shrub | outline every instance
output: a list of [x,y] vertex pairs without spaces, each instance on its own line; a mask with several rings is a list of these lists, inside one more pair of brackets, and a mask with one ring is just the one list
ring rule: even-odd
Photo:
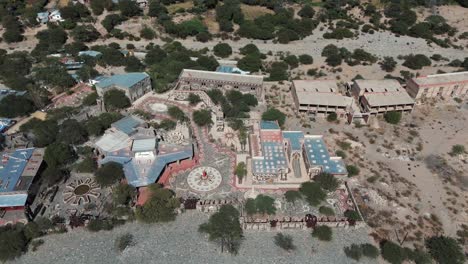
[[210,111],[206,109],[201,109],[203,110],[194,111],[193,114],[193,121],[199,126],[208,126],[213,124],[211,112]]
[[350,245],[352,246],[346,247],[345,246],[344,251],[347,257],[351,258],[357,261],[359,261],[362,256],[362,249],[359,245],[355,244]]
[[274,238],[274,241],[277,246],[287,251],[290,251],[295,249],[296,248],[294,244],[293,245],[293,240],[291,236],[289,235],[283,235],[282,233],[278,233]]
[[118,237],[115,241],[115,245],[116,249],[120,252],[124,251],[126,248],[134,244],[133,239],[133,235],[128,233]]
[[335,213],[333,209],[329,207],[325,206],[320,206],[319,208],[319,212],[324,215],[328,216],[332,216],[336,214]]
[[382,61],[380,63],[381,69],[387,72],[392,72],[395,68],[397,64],[397,62],[391,57],[384,57]]
[[286,115],[277,109],[275,108],[270,108],[262,114],[262,120],[269,121],[277,121],[280,126],[283,126],[285,122],[286,118]]
[[303,183],[302,183],[299,190],[309,204],[313,206],[317,206],[326,198],[326,194],[323,191],[318,183],[312,182],[305,182]]
[[452,156],[459,155],[465,153],[465,147],[463,145],[457,144],[458,145],[453,145],[452,148],[451,152],[449,154]]
[[118,163],[114,162],[109,162],[103,165],[96,171],[95,176],[97,183],[98,183],[103,186],[108,186],[112,185],[120,180],[124,178],[124,174],[122,165]]
[[155,38],[156,36],[156,35],[155,31],[150,28],[146,26],[142,28],[140,32],[140,37],[147,40],[151,40]]
[[335,122],[337,119],[337,114],[334,112],[330,113],[327,115],[327,121],[330,122]]
[[316,226],[312,233],[312,237],[318,238],[319,240],[324,241],[331,241],[332,239],[332,231],[330,227],[326,226]]
[[381,253],[383,258],[387,261],[392,264],[398,264],[402,263],[405,259],[405,254],[403,249],[398,245],[390,241],[386,241],[381,244]]
[[303,54],[299,56],[299,62],[302,64],[309,65],[313,63],[313,57],[307,54]]
[[350,177],[358,175],[360,171],[359,168],[353,165],[347,165],[346,168],[348,172],[348,176]]
[[361,247],[363,255],[370,258],[376,258],[379,256],[379,252],[378,248],[368,243],[364,243],[366,244],[361,244]]
[[387,123],[394,124],[398,124],[400,121],[402,116],[401,112],[392,111],[390,112],[385,113],[384,118],[385,119]]
[[220,43],[216,45],[215,45],[213,49],[214,54],[219,57],[224,58],[229,57],[232,53],[232,49],[230,45],[226,43]]
[[193,106],[197,105],[198,103],[202,101],[199,95],[192,93],[190,93],[187,99],[188,99],[190,105]]
[[426,245],[431,255],[438,263],[443,264],[460,264],[465,263],[465,258],[462,247],[458,244],[456,240],[452,238],[444,236],[435,236],[426,240]]
[[338,156],[342,158],[343,159],[345,159],[347,157],[345,152],[341,150],[337,150],[336,152],[336,156]]
[[344,216],[351,220],[356,221],[360,221],[361,219],[361,217],[360,217],[358,212],[354,210],[347,210],[346,212],[345,210]]
[[299,62],[298,58],[294,55],[289,55],[284,58],[284,62],[285,62],[292,68],[297,68],[299,64]]
[[100,219],[91,219],[88,224],[87,227],[89,231],[96,232],[103,230],[111,230],[114,228],[114,224],[112,220],[104,219],[106,220]]
[[350,38],[354,37],[354,36],[353,32],[346,28],[336,28],[331,32],[327,32],[323,34],[323,37],[326,39],[338,39],[340,40],[346,38]]
[[333,175],[328,173],[323,172],[321,173],[320,173],[313,178],[315,182],[316,182],[320,185],[322,189],[329,191],[335,191],[339,184],[337,179]]
[[417,55],[409,54],[405,59],[403,66],[405,66],[409,68],[414,70],[418,69],[422,69],[425,66],[429,66],[431,65],[431,61],[427,56],[420,54],[415,54]]

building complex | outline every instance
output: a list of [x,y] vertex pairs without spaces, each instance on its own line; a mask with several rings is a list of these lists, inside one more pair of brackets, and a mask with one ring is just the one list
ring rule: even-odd
[[408,92],[415,100],[419,101],[426,98],[447,98],[451,97],[466,98],[468,94],[468,71],[463,72],[440,74],[430,75],[413,78],[407,81],[407,87]]
[[95,85],[97,94],[102,97],[104,93],[112,89],[122,90],[130,100],[132,103],[146,93],[152,90],[151,80],[149,75],[144,72],[137,72],[133,73],[120,74],[109,76],[100,76],[90,82]]
[[292,94],[296,107],[299,112],[303,112],[311,114],[326,114],[335,113],[342,118],[348,113],[353,102],[353,98],[345,96],[340,93],[336,82],[331,80],[293,80],[291,88]]
[[35,192],[32,187],[40,170],[44,154],[44,149],[36,148],[26,148],[24,149],[17,149],[12,152],[4,153],[0,164],[0,225],[19,222],[27,223],[31,212],[27,209],[34,199]]
[[351,94],[358,100],[361,111],[366,114],[373,115],[383,114],[390,111],[407,112],[411,112],[414,107],[414,101],[396,79],[384,79],[382,80],[355,80],[351,86]]
[[339,157],[335,157],[330,155],[322,135],[306,135],[301,131],[282,131],[276,121],[261,121],[258,126],[254,128],[254,132],[249,137],[251,164],[250,168],[252,176],[253,183],[292,183],[308,181],[320,173],[329,173],[336,176],[346,176],[347,172],[343,160]]
[[179,76],[178,82],[175,88],[182,90],[200,90],[205,91],[216,88],[223,91],[232,90],[236,90],[245,93],[250,93],[260,97],[262,96],[263,88],[263,76],[250,75],[233,73],[196,70],[189,69],[184,69]]
[[185,160],[192,160],[194,153],[192,142],[178,142],[170,141],[169,138],[158,134],[153,128],[146,128],[142,120],[134,116],[128,116],[114,123],[111,127],[96,143],[102,158],[99,164],[104,164],[110,162],[115,162],[122,165],[128,183],[133,186],[138,187],[142,187],[157,182],[158,180],[171,163],[179,163]]

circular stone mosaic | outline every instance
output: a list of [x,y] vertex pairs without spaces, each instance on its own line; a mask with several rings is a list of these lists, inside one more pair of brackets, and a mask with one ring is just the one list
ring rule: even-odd
[[199,167],[191,171],[187,178],[187,182],[192,189],[199,192],[206,192],[211,191],[215,189],[220,185],[222,181],[222,177],[220,173],[217,169],[210,167]]
[[98,198],[100,195],[99,191],[100,189],[98,184],[94,180],[90,178],[80,179],[72,182],[66,186],[63,192],[63,196],[64,202],[74,205],[77,205],[90,203],[92,198]]

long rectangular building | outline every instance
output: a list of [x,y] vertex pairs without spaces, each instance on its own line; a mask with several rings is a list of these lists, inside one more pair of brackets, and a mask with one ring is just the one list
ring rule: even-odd
[[250,93],[256,95],[257,97],[261,97],[263,89],[263,76],[253,75],[244,75],[232,73],[205,71],[200,70],[184,69],[180,74],[176,89],[185,90],[200,90],[205,91],[216,88],[222,90],[223,92],[227,90],[237,90],[244,93]]
[[353,103],[353,98],[342,95],[339,91],[336,81],[330,80],[295,80],[292,82],[291,91],[298,112],[302,112],[318,114],[328,114],[334,112],[340,117],[344,117]]
[[43,161],[44,149],[34,148],[26,148],[24,149],[17,149],[12,152],[3,154],[0,164],[0,225],[11,223],[21,222],[26,223],[28,219],[25,213],[26,206],[32,201],[30,191],[32,183],[34,182]]
[[468,71],[463,72],[440,74],[430,75],[413,78],[407,81],[407,90],[410,95],[416,100],[421,100],[425,98],[446,98],[451,97],[466,98],[468,95]]
[[414,107],[415,102],[397,80],[391,79],[385,79],[381,80],[355,80],[351,87],[351,94],[359,100],[359,105],[364,113],[368,113],[372,115],[383,114],[390,111],[411,112]]

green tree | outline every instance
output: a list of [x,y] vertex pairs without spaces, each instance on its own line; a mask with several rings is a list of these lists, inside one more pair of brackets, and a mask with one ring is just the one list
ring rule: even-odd
[[289,235],[283,235],[282,233],[278,233],[274,238],[274,241],[277,246],[289,252],[296,249],[296,247],[293,243],[293,238]]
[[348,176],[350,177],[358,175],[360,171],[359,168],[353,165],[347,165],[346,168],[348,172]]
[[80,25],[75,27],[72,31],[71,35],[74,37],[75,41],[82,42],[92,42],[98,39],[100,35],[98,31],[91,25]]
[[87,139],[87,132],[83,125],[75,119],[66,119],[60,126],[60,131],[57,138],[58,140],[67,144],[76,145],[84,143]]
[[381,254],[383,258],[387,261],[392,264],[401,264],[406,258],[404,251],[400,246],[390,241],[386,241],[381,244]]
[[122,16],[127,17],[131,17],[140,15],[142,12],[142,11],[139,7],[137,2],[136,1],[128,0],[119,0],[118,5],[118,7],[120,11]]
[[170,117],[179,121],[185,121],[187,118],[185,114],[181,109],[176,106],[170,106],[168,109],[168,113]]
[[140,72],[145,70],[145,65],[142,64],[141,61],[134,56],[130,56],[125,59],[126,61],[125,71],[128,72]]
[[273,108],[270,108],[262,114],[262,120],[269,121],[277,121],[280,126],[283,126],[285,122],[286,118],[286,115],[279,110],[275,108],[271,107]]
[[355,259],[353,260],[359,261],[362,256],[363,252],[362,253],[362,249],[359,245],[355,244],[350,245],[352,246],[346,247],[345,246],[344,251],[347,257],[348,256],[350,258]]
[[313,64],[313,57],[307,54],[303,54],[299,56],[299,61],[301,64],[308,65]]
[[318,238],[319,240],[324,241],[331,241],[332,239],[332,231],[330,227],[323,225],[325,226],[317,226],[312,232],[312,237]]
[[104,93],[104,101],[106,106],[110,109],[122,109],[126,108],[130,106],[130,101],[123,91],[115,89],[112,89]]
[[44,158],[45,161],[49,167],[58,167],[62,165],[65,165],[75,160],[76,158],[75,152],[73,151],[72,147],[66,144],[60,142],[56,142],[56,143],[51,144],[47,147],[45,151]]
[[19,257],[23,254],[22,253],[26,251],[28,242],[25,237],[23,233],[17,226],[7,226],[0,229],[0,260],[4,262],[8,260],[13,260]]
[[219,65],[218,61],[212,56],[199,56],[196,62],[206,70],[211,71],[215,71]]
[[284,58],[284,62],[285,62],[289,65],[291,69],[296,68],[299,66],[299,58],[298,60],[297,56],[293,55],[289,55]]
[[245,162],[239,162],[236,167],[235,173],[239,180],[239,182],[242,182],[243,178],[246,176],[247,172],[247,170]]
[[[361,246],[360,246],[362,250],[363,255],[370,258],[374,258],[374,259],[378,257],[379,255],[379,249],[373,245],[368,243],[364,243],[366,244],[361,244]],[[418,263],[417,261],[416,263]]]
[[151,195],[148,201],[141,207],[137,207],[136,211],[136,215],[137,219],[143,222],[150,223],[163,222],[167,222],[175,220],[176,216],[176,209],[180,207],[180,202],[172,190],[164,188],[158,184],[153,184],[149,186]]
[[232,254],[237,254],[243,235],[242,229],[240,225],[239,218],[239,213],[237,209],[231,205],[222,205],[219,211],[210,216],[208,222],[203,224],[199,226],[199,231],[203,233],[208,233],[210,241],[215,241],[221,244],[221,251],[224,252],[224,247]]
[[394,71],[395,67],[396,67],[397,63],[393,58],[394,57],[384,57],[382,61],[380,63],[381,69],[387,72],[391,72]]
[[82,104],[86,106],[89,106],[96,105],[96,101],[98,98],[98,96],[96,92],[94,92],[89,94],[84,98],[83,99]]
[[401,112],[393,111],[391,111],[384,114],[384,119],[385,119],[387,123],[394,124],[398,124],[400,121],[402,116]]
[[112,190],[113,202],[117,205],[127,205],[135,196],[136,198],[136,189],[132,186],[128,184],[124,183],[120,183]]
[[336,122],[337,120],[337,114],[334,112],[332,112],[328,114],[327,117],[327,121],[330,122]]
[[321,188],[330,192],[333,191],[335,191],[339,184],[338,180],[333,175],[328,173],[322,172],[314,177],[314,181],[318,183],[321,187]]
[[361,219],[361,217],[360,217],[358,212],[353,210],[346,210],[346,212],[344,212],[344,216],[350,220],[356,221],[360,221]]
[[405,66],[409,68],[414,70],[421,69],[425,66],[430,66],[431,64],[431,60],[426,56],[422,54],[417,54],[415,55],[411,54],[407,56],[406,56],[403,66]]
[[323,191],[318,183],[312,182],[305,182],[303,183],[302,183],[299,190],[309,204],[313,206],[317,206],[326,198],[326,194]]
[[288,78],[288,74],[287,72],[288,68],[288,64],[287,64],[283,62],[273,62],[269,68],[268,67],[268,71],[270,75],[268,79],[270,81],[278,81],[287,80]]
[[81,162],[76,165],[76,169],[78,172],[91,173],[95,172],[97,169],[97,164],[93,157],[91,156],[86,156]]
[[203,110],[198,110],[193,112],[193,121],[199,126],[209,126],[213,124],[212,118],[211,111],[206,109],[201,109]]
[[147,40],[151,40],[155,38],[156,36],[156,32],[150,28],[146,26],[145,26],[141,29],[140,33],[140,37]]
[[302,196],[300,192],[299,191],[289,190],[285,192],[284,196],[287,202],[294,204],[296,201],[302,199]]
[[301,16],[303,18],[313,18],[313,17],[315,14],[315,10],[309,5],[305,5],[299,10],[298,15]]
[[458,244],[456,240],[450,237],[442,236],[434,236],[426,240],[426,246],[428,250],[431,255],[438,263],[443,264],[460,264],[465,263],[465,258],[464,253],[462,247]]
[[256,72],[262,69],[262,61],[260,56],[256,54],[249,54],[245,56],[238,61],[238,67],[243,70],[251,72]]
[[68,171],[56,167],[50,166],[49,166],[41,173],[41,177],[48,186],[52,186],[56,184],[58,182],[62,180],[68,175]]
[[189,105],[194,106],[198,104],[198,103],[202,101],[199,95],[192,93],[190,93],[187,99],[188,99]]
[[329,207],[325,206],[320,206],[319,208],[319,212],[324,215],[328,216],[332,216],[336,214],[335,213],[333,209]]
[[257,212],[263,215],[267,214],[270,215],[274,215],[276,212],[276,208],[274,204],[274,200],[275,201],[272,197],[265,195],[259,194],[255,199],[255,203],[257,211]]
[[224,58],[229,57],[232,53],[232,49],[230,45],[226,43],[219,43],[214,46],[213,51],[216,56]]
[[114,162],[109,162],[105,164],[104,164],[96,171],[95,176],[96,182],[102,186],[109,186],[114,184],[124,178],[124,174],[122,165],[118,163]]
[[108,15],[103,19],[101,23],[103,27],[108,31],[106,32],[111,32],[114,28],[115,26],[120,25],[124,20],[125,22],[125,18],[124,18],[118,14],[112,14]]
[[12,94],[7,96],[0,101],[0,116],[8,118],[23,116],[28,114],[34,111],[35,107],[32,101],[30,100],[25,96],[20,96],[14,95]]
[[247,44],[239,50],[242,55],[260,55],[260,52],[258,48],[255,44]]

